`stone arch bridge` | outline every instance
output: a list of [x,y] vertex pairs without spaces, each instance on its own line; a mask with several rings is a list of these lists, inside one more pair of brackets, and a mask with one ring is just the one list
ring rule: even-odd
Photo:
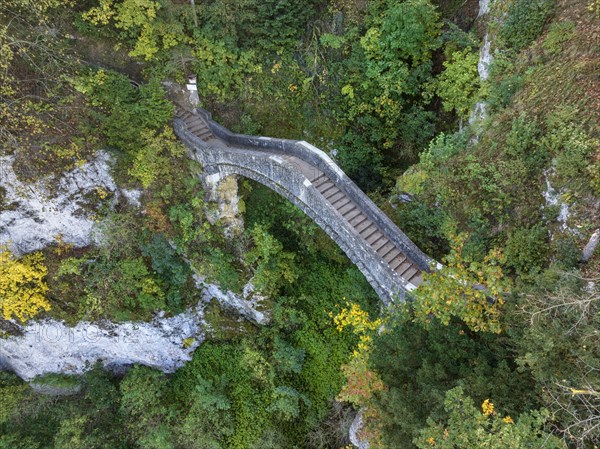
[[397,299],[404,299],[405,294],[415,289],[422,281],[422,272],[429,271],[432,261],[367,197],[324,152],[306,142],[235,134],[214,121],[206,110],[198,108],[191,112],[178,108],[174,122],[174,129],[179,138],[188,148],[191,156],[204,167],[203,181],[208,188],[215,188],[222,181],[232,175],[247,177],[265,185],[295,204],[317,223],[341,248],[355,265],[359,268],[381,299],[387,304]]

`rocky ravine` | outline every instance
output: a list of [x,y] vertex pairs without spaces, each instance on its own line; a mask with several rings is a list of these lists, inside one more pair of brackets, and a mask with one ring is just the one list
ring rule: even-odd
[[[101,204],[104,197],[114,204],[121,195],[132,205],[139,206],[140,191],[132,190],[118,189],[110,174],[111,157],[107,152],[99,151],[95,159],[65,174],[59,180],[43,179],[34,183],[23,183],[17,177],[13,169],[14,156],[0,157],[0,185],[4,197],[0,206],[0,245],[8,244],[13,252],[18,255],[42,249],[56,241],[57,236],[61,236],[62,241],[79,247],[86,246],[93,242],[94,214],[86,205]],[[48,188],[51,183],[53,188]]]
[[80,374],[92,368],[96,362],[101,362],[107,369],[118,370],[136,363],[153,367],[166,372],[172,372],[190,360],[193,352],[203,341],[201,315],[194,309],[170,318],[158,317],[150,323],[131,323],[114,324],[109,322],[99,323],[82,322],[71,328],[60,322],[50,319],[32,323],[20,328],[22,335],[9,337],[0,341],[0,368],[14,372],[23,379],[28,381],[38,376],[50,373],[71,374]]
[[254,309],[261,297],[253,294],[252,284],[247,284],[242,295],[237,295],[230,291],[223,291],[218,285],[206,283],[196,277],[196,286],[202,290],[202,298],[196,307],[172,317],[165,317],[163,313],[158,313],[152,322],[136,322],[114,323],[106,321],[100,323],[80,322],[76,327],[69,327],[59,321],[51,319],[30,322],[24,326],[13,323],[15,330],[20,334],[0,340],[0,369],[13,371],[24,380],[30,380],[42,375],[51,373],[70,374],[81,374],[90,369],[99,361],[107,369],[119,371],[133,364],[141,364],[153,367],[164,372],[173,372],[190,360],[194,351],[204,339],[204,331],[206,324],[203,319],[203,309],[211,300],[216,299],[222,307],[236,312],[242,317],[260,325],[268,322],[268,316]]
[[[11,370],[27,381],[47,373],[80,374],[90,369],[97,361],[110,369],[119,369],[137,363],[150,366],[171,373],[190,360],[193,352],[203,340],[202,308],[214,298],[223,306],[258,324],[264,324],[269,318],[255,308],[261,297],[254,293],[250,282],[241,295],[222,290],[218,285],[206,283],[201,277],[195,276],[196,285],[202,292],[202,299],[197,307],[169,319],[159,312],[152,322],[100,323],[82,322],[72,328],[57,320],[30,321],[25,327],[13,322],[11,327],[20,334],[0,339],[0,369]],[[59,234],[63,242],[79,247],[90,245],[101,236],[96,233],[93,206],[107,201],[114,206],[121,196],[134,207],[140,207],[141,191],[119,189],[110,174],[111,156],[100,151],[95,159],[65,174],[58,180],[45,179],[31,184],[25,184],[18,180],[12,167],[14,158],[10,156],[0,157],[0,245],[8,245],[15,254],[20,255],[41,249],[55,242]]]

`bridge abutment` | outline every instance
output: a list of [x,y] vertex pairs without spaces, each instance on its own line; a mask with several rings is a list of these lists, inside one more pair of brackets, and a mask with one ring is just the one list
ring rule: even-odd
[[214,225],[219,221],[224,228],[226,237],[234,237],[239,235],[243,232],[244,224],[239,208],[238,181],[238,175],[232,174],[223,174],[218,170],[211,173],[203,173],[202,180],[205,189],[207,202],[211,205],[215,205],[217,207],[207,209],[207,215],[209,222]]

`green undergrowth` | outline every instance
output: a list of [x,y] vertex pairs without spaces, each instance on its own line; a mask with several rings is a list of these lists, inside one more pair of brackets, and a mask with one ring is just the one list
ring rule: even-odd
[[[509,12],[511,18],[500,31],[508,35],[521,34],[512,28],[527,25],[532,19],[541,26],[528,38],[523,51],[517,52],[521,47],[504,39],[492,65],[490,81],[482,87],[489,114],[475,141],[472,137],[476,130],[466,129],[454,135],[442,134],[432,141],[428,150],[421,155],[421,162],[400,179],[398,190],[416,194],[419,201],[431,207],[434,203],[443,207],[435,212],[443,220],[454,220],[461,231],[469,232],[471,236],[467,249],[480,257],[492,246],[506,247],[508,257],[506,265],[521,275],[525,266],[538,271],[552,259],[569,260],[572,268],[574,262],[564,244],[547,240],[548,229],[558,233],[556,210],[546,207],[542,192],[546,190],[545,175],[573,212],[568,225],[578,228],[584,237],[592,230],[595,218],[589,206],[598,193],[599,169],[597,158],[599,130],[590,111],[598,107],[591,95],[593,65],[591,57],[598,49],[585,44],[593,18],[579,2],[566,10],[552,9],[549,2],[517,2]],[[400,205],[399,211],[414,209],[409,215],[417,217],[418,206]],[[408,227],[409,232],[419,240],[425,239]],[[550,14],[556,14],[550,22]]]

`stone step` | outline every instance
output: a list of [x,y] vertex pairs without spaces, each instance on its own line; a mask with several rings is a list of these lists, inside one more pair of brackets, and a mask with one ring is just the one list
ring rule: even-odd
[[369,243],[369,242],[376,234],[380,233],[379,228],[375,226],[375,229],[366,231],[365,231],[361,234],[363,235],[365,240]]
[[206,129],[207,129],[206,124],[199,120],[196,122],[194,122],[190,124],[188,124],[188,129],[190,132],[195,133],[201,130]]
[[314,186],[315,184],[315,186],[321,182],[329,178],[325,175],[325,174],[315,169],[315,176],[310,179],[309,179]]
[[399,253],[389,264],[390,268],[395,271],[397,271],[397,268],[403,264],[407,261],[406,257],[401,253]]
[[319,192],[323,193],[323,191],[325,191],[335,185],[332,181],[327,178],[325,180],[320,182],[316,185],[315,186]]
[[376,232],[372,234],[365,240],[372,246],[379,240],[382,238],[386,239],[385,238],[384,234],[379,230],[376,231]]
[[359,234],[367,228],[374,224],[369,220],[365,220],[360,224],[356,226],[355,225],[355,229],[359,232]]
[[348,220],[351,225],[356,228],[356,226],[360,225],[362,223],[366,220],[368,220],[368,217],[361,212],[351,219]]
[[351,199],[349,197],[345,196],[342,197],[335,201],[330,201],[334,207],[335,208],[339,210],[342,207],[346,205],[351,202]]
[[202,139],[205,140],[207,140],[213,137],[212,131],[210,129],[206,129],[199,132],[197,132],[196,135]]
[[359,232],[361,236],[366,239],[369,236],[374,232],[375,232],[379,229],[377,227],[373,222],[369,222],[369,225],[365,227]]
[[413,276],[419,272],[419,270],[413,266],[411,266],[406,272],[402,274],[402,277],[407,280],[410,281],[410,280]]
[[[358,208],[356,208],[353,212],[345,216],[346,220],[349,222],[353,220],[362,213],[360,209]],[[350,202],[349,204],[354,204]],[[343,207],[345,207],[344,205]]]
[[381,258],[389,265],[391,261],[393,261],[398,255],[402,255],[401,251],[395,247]]
[[200,122],[201,123],[195,122],[193,122],[186,125],[189,132],[194,133],[199,130],[203,128],[204,124]]
[[326,176],[324,175],[317,178],[314,183],[316,189],[317,188],[320,192],[320,189],[328,182],[332,184],[334,183]]
[[191,117],[196,117],[194,114],[188,111],[186,111],[182,109],[176,109],[175,116],[176,114],[176,117],[184,119],[184,120]]
[[389,252],[395,248],[395,246],[393,242],[388,239],[387,239],[385,244],[382,246],[376,249],[376,252],[382,257],[383,257]]
[[382,234],[381,238],[380,238],[376,241],[374,241],[371,245],[376,252],[381,248],[387,243],[389,242],[389,240],[386,236]]
[[347,198],[345,194],[343,192],[338,189],[337,192],[335,192],[332,194],[326,196],[326,199],[332,204],[333,204],[340,200],[340,199]]
[[402,264],[394,268],[395,271],[402,276],[403,276],[405,272],[407,272],[412,266],[412,264],[407,258]]
[[419,271],[413,275],[409,281],[410,282],[417,287],[422,284],[423,280],[422,273],[423,272]]
[[338,212],[345,218],[346,218],[346,216],[358,208],[356,206],[354,203],[351,203],[347,205],[341,208],[340,208]]
[[332,194],[339,190],[335,184],[331,182],[322,185],[319,189],[320,193],[324,196],[327,197],[327,196]]

